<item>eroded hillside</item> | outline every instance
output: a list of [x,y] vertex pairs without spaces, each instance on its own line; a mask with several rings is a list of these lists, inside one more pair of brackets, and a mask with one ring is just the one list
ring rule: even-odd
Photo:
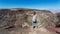
[[[4,28],[7,28],[12,26],[12,27],[17,27],[19,29],[19,27],[22,28],[21,30],[23,30],[25,27],[27,28],[27,27],[31,27],[32,24],[32,17],[28,15],[25,13],[32,14],[34,10],[37,14],[45,14],[43,16],[37,16],[38,27],[40,28],[40,27],[45,27],[51,25],[51,26],[55,26],[57,23],[56,23],[58,20],[57,17],[52,12],[48,10],[35,10],[35,9],[0,9],[0,28],[3,28],[4,29]],[[26,26],[28,26],[26,27]]]

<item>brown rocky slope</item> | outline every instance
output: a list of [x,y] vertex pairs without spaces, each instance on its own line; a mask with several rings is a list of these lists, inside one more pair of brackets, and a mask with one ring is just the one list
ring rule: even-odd
[[[37,21],[38,19],[38,25],[39,29],[41,27],[51,26],[49,25],[54,26],[58,23],[55,23],[59,20],[57,18],[51,11],[47,10],[42,10],[30,9],[18,8],[14,8],[16,9],[0,9],[0,26],[1,30],[6,28],[7,30],[10,26],[10,28],[14,27],[16,27],[12,30],[14,30],[14,29],[18,32],[19,30],[16,30],[17,29],[21,28],[19,29],[24,32],[24,31],[22,30],[26,30],[28,28],[29,29],[31,27],[32,23],[32,17],[28,15],[26,15],[26,13],[31,14],[32,14],[33,11],[36,11],[37,14],[45,14],[42,16],[38,16]],[[19,34],[20,33],[22,32],[19,32]],[[27,26],[27,27],[26,28],[26,26]],[[28,31],[29,31],[29,30],[28,29]],[[24,34],[25,34],[26,33],[24,33]]]

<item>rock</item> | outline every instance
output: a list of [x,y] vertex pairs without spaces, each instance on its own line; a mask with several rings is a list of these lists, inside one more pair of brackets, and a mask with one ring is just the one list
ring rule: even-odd
[[55,15],[57,16],[58,20],[56,23],[56,26],[57,28],[60,27],[60,13],[56,13]]
[[[21,24],[24,24],[25,22],[28,23],[31,26],[32,25],[32,17],[28,15],[26,15],[26,13],[32,14],[33,11],[36,11],[37,14],[44,14],[43,16],[37,16],[37,22],[38,22],[38,26],[40,26],[41,25],[42,28],[43,26],[46,27],[46,26],[50,26],[51,25],[51,26],[55,26],[57,20],[55,19],[56,18],[56,16],[54,16],[54,14],[50,11],[49,10],[24,9],[24,8],[17,9],[16,7],[15,9],[0,9],[0,14],[5,16],[6,15],[6,18],[5,18],[6,20],[4,20],[4,21],[7,21],[7,22],[4,22],[8,24],[3,24],[8,26],[21,26]],[[3,18],[2,21],[0,21],[1,23],[3,23]],[[44,25],[44,24],[46,24]],[[4,18],[4,17],[3,17]],[[43,24],[43,25],[42,24]]]
[[[28,32],[32,30],[27,29],[31,26],[32,26],[32,17],[28,15],[25,13],[32,14],[33,11],[36,11],[37,14],[45,14],[41,16],[37,16],[37,23],[38,23],[38,28],[40,28],[40,27],[55,26],[56,22],[58,21],[57,17],[50,11],[49,10],[25,9],[24,8],[14,8],[14,9],[0,9],[0,27],[4,27],[4,28],[6,27],[9,28],[10,26],[15,26],[16,27],[16,33],[15,33],[15,31],[13,31],[11,33],[14,32],[15,34],[17,34],[17,33],[20,34],[21,32],[19,32],[23,30],[24,33],[23,34],[25,34],[25,32]],[[37,33],[36,31],[38,31],[38,34],[42,33],[45,34],[48,31],[45,28],[41,28],[41,31],[44,31],[45,30],[45,32],[44,33],[43,32],[40,32],[40,29],[37,30],[37,28],[35,32],[31,32],[29,34],[32,34],[33,33],[33,34],[36,34]],[[27,28],[22,28],[22,26]],[[1,25],[3,25],[1,26]],[[21,29],[19,30],[19,29]],[[3,16],[2,16],[3,15]],[[2,17],[1,17],[2,16]],[[57,20],[56,19],[57,19]],[[7,26],[8,26],[8,27]],[[26,26],[27,26],[27,27]],[[32,27],[31,28],[32,28]],[[18,31],[17,30],[18,30]],[[28,31],[27,30],[28,30]]]

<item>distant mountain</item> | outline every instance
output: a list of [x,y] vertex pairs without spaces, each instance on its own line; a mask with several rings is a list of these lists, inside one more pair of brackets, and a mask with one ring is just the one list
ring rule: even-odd
[[38,11],[39,13],[43,12],[44,13],[53,13],[51,11],[47,10],[42,10],[34,9],[22,8],[12,8],[10,9],[0,9],[0,13],[4,13],[11,12],[19,12],[23,11],[21,12],[25,11],[23,12],[28,11]]
[[60,9],[55,10],[53,9],[49,10],[54,13],[59,13],[60,11]]

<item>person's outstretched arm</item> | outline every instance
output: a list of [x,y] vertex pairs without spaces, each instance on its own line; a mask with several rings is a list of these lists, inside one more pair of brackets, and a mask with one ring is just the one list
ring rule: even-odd
[[39,14],[39,16],[43,16],[44,18],[48,18],[50,17],[44,14]]
[[30,14],[26,13],[26,15],[32,16],[32,14]]

